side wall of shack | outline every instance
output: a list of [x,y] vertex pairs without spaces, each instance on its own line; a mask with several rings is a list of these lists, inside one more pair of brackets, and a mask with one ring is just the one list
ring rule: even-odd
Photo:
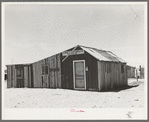
[[[59,54],[52,56],[39,61],[32,64],[33,74],[33,87],[36,88],[61,88],[61,67],[60,54]],[[43,74],[43,67],[44,67],[47,66],[48,68],[48,72],[47,74]]]
[[32,69],[32,65],[26,65],[23,67],[24,73],[24,87],[29,88],[33,88],[33,82],[32,84],[33,80],[32,82],[33,77],[32,79],[33,75],[31,74],[33,74]]
[[127,77],[130,78],[135,78],[135,69],[136,71],[135,67],[133,67],[127,66]]
[[[128,85],[127,84],[127,73],[126,64],[111,62],[100,61],[96,62],[98,63],[98,87],[99,91],[108,90],[121,87],[124,86]],[[108,73],[107,70],[108,64],[110,66],[110,70]],[[121,70],[122,64],[124,66],[124,70],[122,73]]]
[[[7,67],[7,78],[8,76],[7,83],[7,88],[14,88],[25,87],[29,88],[28,87],[30,88],[32,86],[30,86],[32,74],[31,76],[31,65],[10,65],[8,66]],[[17,76],[17,72],[18,68],[20,70],[21,68],[21,77],[19,77]],[[20,80],[23,84],[21,84],[21,87],[19,84]]]
[[15,66],[14,65],[11,65],[7,66],[7,88],[15,88],[16,86],[16,73]]
[[7,66],[7,88],[11,88],[11,66]]

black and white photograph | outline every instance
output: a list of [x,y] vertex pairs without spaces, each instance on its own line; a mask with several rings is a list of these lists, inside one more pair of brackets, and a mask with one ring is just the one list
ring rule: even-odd
[[33,120],[45,120],[56,119],[58,120],[83,119],[147,119],[147,47],[147,2],[2,2],[2,80],[2,118],[5,120]]

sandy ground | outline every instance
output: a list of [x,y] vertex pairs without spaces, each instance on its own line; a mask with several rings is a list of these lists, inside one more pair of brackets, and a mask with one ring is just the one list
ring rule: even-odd
[[130,107],[138,108],[143,107],[144,103],[144,80],[140,78],[138,82],[136,82],[136,79],[129,79],[129,87],[126,89],[114,91],[103,92],[83,91],[70,90],[62,89],[39,89],[33,88],[35,89],[23,88],[15,88],[5,89],[5,91],[4,104],[5,108],[132,108]]

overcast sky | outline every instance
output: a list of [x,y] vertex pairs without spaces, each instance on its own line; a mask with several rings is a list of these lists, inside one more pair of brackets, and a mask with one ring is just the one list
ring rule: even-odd
[[144,65],[144,34],[146,33],[144,29],[144,14],[145,10],[143,4],[124,4],[118,5],[114,4],[79,4],[38,4],[6,4],[5,7],[5,24],[5,64],[12,64],[31,63],[50,56],[68,49],[77,45],[81,45],[88,46],[100,49],[107,50],[111,51],[126,61],[130,65],[135,66]]

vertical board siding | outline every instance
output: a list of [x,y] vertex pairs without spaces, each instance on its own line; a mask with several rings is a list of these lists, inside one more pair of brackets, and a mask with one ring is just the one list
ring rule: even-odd
[[114,63],[111,63],[111,89],[115,88],[114,87]]
[[123,74],[125,74],[121,72],[121,64],[120,67],[120,87],[123,86]]
[[[58,54],[47,58],[43,60],[41,60],[35,63],[33,63],[33,71],[34,87],[47,88],[61,88],[61,69],[60,54]],[[42,66],[46,66],[47,65],[48,67],[48,74],[42,74]],[[42,78],[43,76],[43,80],[42,82]]]
[[56,56],[54,56],[53,59],[53,63],[54,73],[54,77],[53,75],[54,79],[53,82],[54,88],[57,88],[57,83],[56,72],[55,68],[56,70]]
[[30,89],[31,87],[31,80],[32,82],[31,76],[32,78],[31,70],[31,66],[29,66],[29,84],[28,85]]
[[96,62],[98,63],[98,90],[101,91],[102,89],[102,69],[101,62],[100,61]]
[[120,70],[120,88],[122,86],[123,78],[123,72],[122,74]]
[[118,83],[119,85],[118,76],[118,69],[119,67],[117,63],[116,68],[116,88],[120,87],[119,86]]
[[105,76],[105,90],[107,90],[107,88],[108,82],[107,84],[108,80],[107,82],[108,77],[107,79],[107,74],[106,70],[107,64],[108,63],[104,62],[104,66]]
[[121,64],[119,62],[118,65],[119,63],[118,67],[119,65],[118,70],[118,87],[120,87],[120,81],[121,83],[120,79],[121,69]]
[[108,78],[109,88],[110,90],[112,85],[112,84],[111,71],[112,71],[111,68],[112,65],[111,62],[109,62],[110,66],[109,78],[108,76],[109,80]]
[[35,87],[39,88],[37,87],[42,87],[41,76],[41,62],[41,61],[34,64],[33,65],[34,81],[34,87],[37,88]]
[[50,88],[52,88],[52,70],[51,70],[53,67],[51,56],[49,59],[48,57],[49,69],[49,82],[50,86],[49,84]]
[[26,65],[24,68],[24,87],[28,87],[28,67]]
[[15,66],[13,66],[13,87],[16,88],[16,75]]
[[[127,84],[127,73],[126,66],[124,66],[124,73],[121,73],[121,63],[114,62],[108,62],[98,61],[98,86],[99,91],[107,90],[121,87]],[[110,63],[111,68],[111,72],[107,73],[107,67],[109,63]]]
[[9,66],[10,77],[9,88],[11,88],[12,77],[11,76],[12,72],[11,74],[11,66]]
[[[107,89],[110,89],[111,85],[111,80],[110,76],[111,72],[107,73]],[[108,66],[110,63],[111,62],[107,62],[107,72],[108,70]]]
[[7,88],[11,88],[11,73],[10,68],[11,70],[10,66],[7,66],[7,73],[8,71],[7,75],[8,74],[7,87]]
[[14,80],[13,76],[14,72],[13,74],[13,66],[11,66],[11,89],[13,86],[13,78]]
[[123,73],[121,73],[121,63],[120,66],[120,88],[122,86],[123,82]]
[[15,69],[15,85],[14,83],[15,86],[13,87],[17,88],[17,76],[16,67]]
[[127,68],[125,64],[125,71],[124,78],[125,76],[124,85],[127,86],[128,85],[127,80]]
[[51,75],[50,82],[50,88],[55,88],[55,87],[54,78],[55,80],[54,75],[54,71],[51,69],[54,69],[54,57],[53,55],[50,59],[50,77]]
[[61,88],[61,66],[60,55],[61,54],[57,55],[57,66],[58,70],[57,75],[58,73],[58,78],[57,83],[58,81],[57,88]]
[[101,79],[102,83],[102,88],[100,89],[105,90],[105,67],[104,62],[101,63],[102,69],[102,81]]

